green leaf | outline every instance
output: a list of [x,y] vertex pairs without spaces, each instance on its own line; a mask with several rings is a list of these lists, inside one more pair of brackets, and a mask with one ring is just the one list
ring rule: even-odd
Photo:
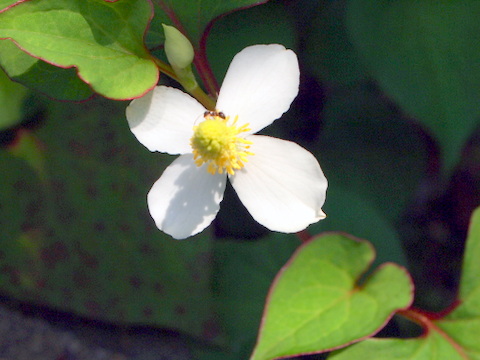
[[0,0],[0,12],[3,11],[7,10],[5,9],[15,4],[16,3],[22,1],[20,0]]
[[31,56],[21,50],[13,43],[7,39],[0,42],[0,64],[12,79],[22,84],[31,89],[39,91],[53,98],[60,100],[70,100],[77,101],[86,99],[94,94],[89,86],[78,78],[76,70],[72,68],[68,69],[59,68]]
[[80,78],[92,87],[94,91],[113,99],[125,99],[139,97],[154,86],[158,80],[158,69],[143,44],[143,37],[152,13],[151,4],[144,0],[122,0],[111,2],[100,0],[41,0],[39,1],[25,1],[0,14],[0,38],[14,40],[19,47],[31,55],[59,67],[67,68],[76,67]]
[[[336,89],[330,92],[326,100],[322,115],[324,123],[320,137],[314,150],[329,181],[332,185],[350,189],[365,199],[370,201],[390,223],[397,223],[416,189],[426,173],[427,161],[426,144],[418,128],[404,118],[369,84],[359,83],[354,86]],[[327,205],[329,202],[327,193]]]
[[479,276],[480,272],[480,209],[477,209],[474,213],[471,220],[471,224],[465,250],[463,268],[460,286],[459,299],[460,305],[453,311],[443,318],[438,321],[437,325],[448,334],[451,339],[472,359],[476,360],[480,359],[480,345],[479,341],[480,317],[480,280]]
[[[150,30],[156,33],[164,33],[160,29],[161,23],[172,25],[183,31],[192,42],[194,47],[198,47],[202,36],[205,30],[211,21],[220,15],[242,8],[264,3],[269,0],[174,0],[160,0],[155,2],[155,17],[153,21],[153,25]],[[153,40],[147,43],[152,44]]]
[[[480,300],[480,279],[477,274],[480,274],[480,262],[477,260],[480,259],[480,207],[472,215],[471,220],[464,258],[462,275],[460,289],[460,298],[464,305],[469,305],[468,301],[471,301],[475,299]],[[480,315],[480,302],[473,302],[472,304],[475,308],[475,312]]]
[[20,0],[0,0],[0,12],[8,10],[6,9],[16,3],[22,1]]
[[362,360],[404,359],[427,360],[448,360],[465,359],[476,360],[480,359],[479,331],[480,327],[480,280],[478,275],[480,271],[480,264],[478,260],[480,256],[480,208],[473,213],[466,247],[458,303],[457,307],[447,315],[437,320],[432,320],[421,314],[423,321],[428,330],[422,337],[414,339],[371,339],[334,353],[328,359],[337,360],[357,359]]
[[157,229],[147,210],[146,193],[174,157],[151,153],[135,140],[125,123],[124,114],[126,103],[109,101],[98,97],[90,101],[79,104],[50,102],[43,125],[39,124],[36,133],[43,156],[43,179],[39,178],[26,161],[16,158],[6,151],[0,152],[2,171],[0,178],[0,270],[0,292],[20,300],[46,305],[92,318],[119,323],[152,325],[174,329],[196,336],[212,339],[218,336],[216,320],[213,314],[210,285],[211,271],[209,231],[185,241],[176,241]]
[[297,250],[285,267],[278,274],[270,291],[256,347],[251,360],[266,360],[295,355],[321,352],[336,348],[372,335],[382,328],[395,311],[408,307],[412,301],[412,283],[404,269],[392,264],[384,264],[360,285],[358,281],[374,258],[374,250],[367,241],[354,240],[342,235],[330,234],[315,238]]
[[306,27],[304,58],[312,74],[317,77],[320,81],[336,84],[349,84],[366,78],[367,73],[359,55],[348,37],[345,16],[346,11],[345,0],[339,1],[329,1],[323,4],[319,4],[315,10],[311,12],[314,16],[310,25]]
[[27,89],[20,85],[10,80],[6,74],[0,69],[0,131],[15,125],[19,123],[22,119],[22,108],[23,102],[27,93]]
[[[295,49],[296,43],[295,28],[290,15],[282,4],[283,3],[277,1],[264,4],[228,14],[215,21],[209,32],[207,46],[207,53],[210,65],[215,73],[217,79],[223,79],[228,65],[236,54],[246,47],[255,44],[260,44],[279,43],[290,49]],[[271,18],[275,18],[275,27],[269,22]],[[233,32],[236,36],[231,36]]]
[[439,333],[432,332],[429,336],[417,339],[370,339],[342,350],[333,353],[327,358],[330,360],[384,360],[386,359],[393,360],[465,360],[466,358],[460,355],[451,344],[446,341]]
[[395,1],[383,0],[365,3],[361,0],[350,0],[348,8],[348,23],[350,36],[372,74],[387,93],[401,106],[403,110],[419,120],[432,131],[442,145],[446,169],[450,169],[458,160],[462,146],[477,124],[480,113],[479,103],[480,96],[480,24],[477,19],[480,12],[480,3],[474,0],[456,1],[415,1],[403,0]]

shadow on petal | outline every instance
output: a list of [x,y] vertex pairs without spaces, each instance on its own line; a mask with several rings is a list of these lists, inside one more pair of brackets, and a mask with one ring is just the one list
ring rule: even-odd
[[179,157],[167,168],[160,178],[153,186],[148,195],[148,203],[150,212],[158,228],[177,239],[183,239],[201,232],[212,222],[219,210],[219,205],[222,200],[226,182],[226,176],[218,174],[214,175],[209,174],[204,166],[198,167],[194,164],[192,154],[187,154]]

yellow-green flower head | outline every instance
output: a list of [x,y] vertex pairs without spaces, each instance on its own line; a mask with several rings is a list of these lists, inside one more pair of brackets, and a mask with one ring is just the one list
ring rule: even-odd
[[298,92],[299,80],[299,67],[295,53],[278,44],[249,46],[235,56],[230,65],[220,91],[215,111],[206,110],[197,100],[177,89],[160,85],[143,97],[132,101],[127,108],[126,114],[131,130],[138,140],[150,150],[180,155],[164,172],[154,184],[147,197],[150,212],[158,228],[179,240],[199,233],[211,223],[218,212],[228,178],[240,199],[255,220],[271,230],[289,233],[301,231],[311,224],[325,217],[322,207],[326,198],[327,181],[318,162],[312,154],[295,143],[274,138],[254,134],[270,124],[288,110]]
[[175,27],[163,24],[162,25],[164,29],[165,36],[165,40],[164,47],[167,58],[169,62],[172,67],[180,69],[184,69],[191,65],[194,58],[194,50],[192,45],[188,39],[178,30]]

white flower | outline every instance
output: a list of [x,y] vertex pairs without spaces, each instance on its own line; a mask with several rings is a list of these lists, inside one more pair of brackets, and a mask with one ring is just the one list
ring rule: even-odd
[[235,56],[228,70],[219,94],[215,112],[208,111],[193,98],[180,90],[160,85],[141,98],[133,100],[125,111],[131,130],[138,140],[150,150],[181,155],[169,166],[155,183],[149,193],[147,199],[150,212],[158,228],[179,240],[201,232],[213,221],[219,209],[228,176],[239,197],[255,220],[271,230],[289,233],[299,231],[325,217],[322,208],[326,195],[327,181],[315,157],[297,144],[266,136],[252,135],[270,124],[288,110],[298,92],[299,80],[299,67],[295,53],[278,44],[249,46]]

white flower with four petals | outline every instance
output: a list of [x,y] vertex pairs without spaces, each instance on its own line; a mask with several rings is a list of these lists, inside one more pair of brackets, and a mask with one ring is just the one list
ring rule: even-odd
[[147,197],[149,210],[158,228],[175,238],[182,239],[199,233],[211,223],[218,212],[228,177],[240,199],[255,220],[270,230],[289,233],[301,231],[311,224],[325,217],[322,207],[326,198],[327,181],[316,159],[311,153],[292,142],[254,134],[270,124],[288,110],[298,92],[299,80],[299,68],[297,58],[294,52],[276,44],[249,46],[235,56],[227,72],[216,103],[216,112],[208,111],[191,96],[175,88],[158,86],[141,98],[133,100],[127,108],[126,115],[131,130],[138,140],[150,150],[180,155],[164,172],[151,189]]

